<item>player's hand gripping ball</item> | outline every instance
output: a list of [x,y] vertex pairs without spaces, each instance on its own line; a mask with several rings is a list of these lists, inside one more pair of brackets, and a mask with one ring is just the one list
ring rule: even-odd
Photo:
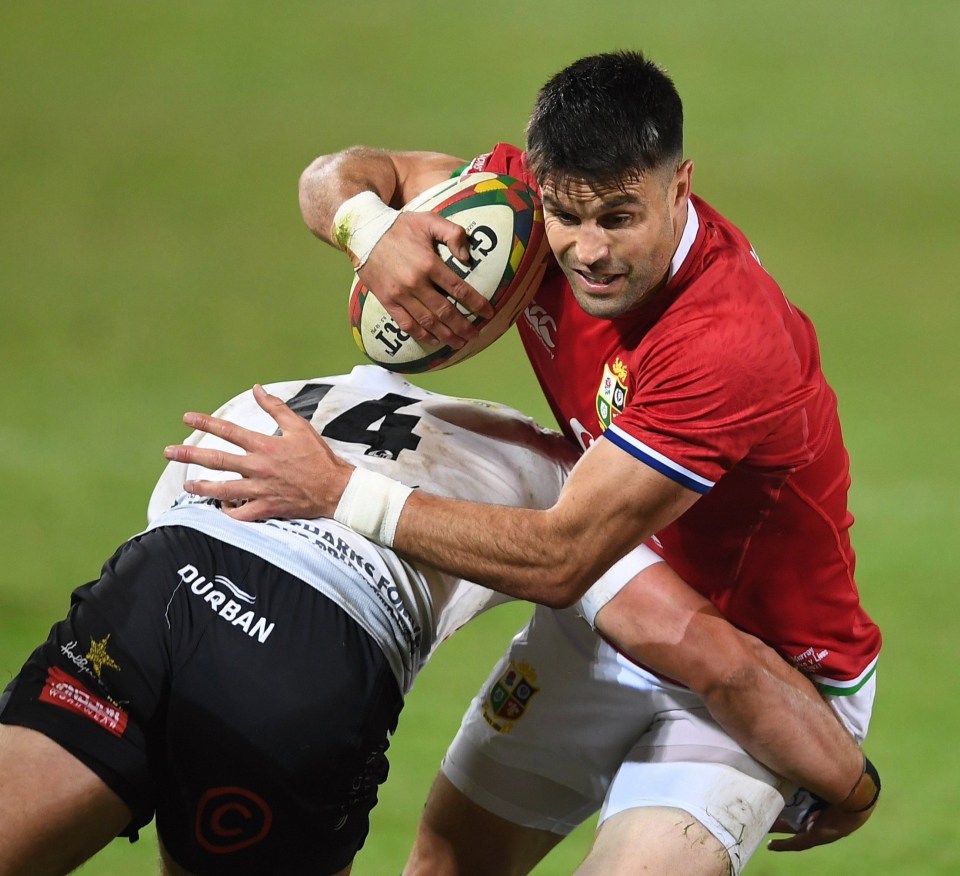
[[505,333],[532,299],[542,279],[550,251],[545,237],[542,205],[536,192],[524,183],[511,177],[485,172],[448,180],[426,191],[404,207],[404,211],[432,211],[462,226],[467,232],[471,258],[469,265],[460,263],[443,243],[436,244],[440,258],[493,305],[496,315],[489,321],[470,313],[457,303],[458,308],[479,330],[479,336],[457,351],[446,345],[423,345],[401,330],[376,297],[355,275],[349,299],[349,313],[353,336],[359,347],[372,361],[394,372],[417,373],[448,367],[479,352]]

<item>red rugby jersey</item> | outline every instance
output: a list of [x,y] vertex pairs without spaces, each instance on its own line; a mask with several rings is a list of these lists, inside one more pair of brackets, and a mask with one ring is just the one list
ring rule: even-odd
[[[853,519],[848,509],[849,461],[842,439],[835,395],[823,376],[814,328],[761,266],[743,233],[694,195],[684,242],[674,261],[675,272],[662,292],[643,309],[612,321],[593,318],[582,312],[558,266],[550,270],[538,294],[518,322],[523,344],[561,429],[584,447],[601,436],[667,476],[704,495],[686,514],[657,534],[658,551],[688,583],[713,602],[737,626],[761,638],[833,693],[852,693],[872,674],[881,645],[880,632],[862,607],[854,578],[855,555],[848,535]],[[507,174],[536,185],[520,150],[502,143],[467,168]]]

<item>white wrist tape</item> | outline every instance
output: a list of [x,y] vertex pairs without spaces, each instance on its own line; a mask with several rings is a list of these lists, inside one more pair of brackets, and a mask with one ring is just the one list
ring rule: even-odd
[[650,566],[663,561],[661,557],[645,545],[641,544],[632,550],[608,569],[583,596],[577,605],[577,612],[595,629],[595,619],[600,610],[611,600],[637,575]]
[[347,252],[350,256],[357,271],[365,264],[372,250],[397,219],[401,212],[388,206],[373,191],[362,191],[343,202],[335,213],[331,230],[331,236],[335,245]]
[[358,467],[354,470],[340,499],[334,515],[336,521],[387,547],[392,547],[400,514],[407,499],[413,490],[401,483],[381,474]]

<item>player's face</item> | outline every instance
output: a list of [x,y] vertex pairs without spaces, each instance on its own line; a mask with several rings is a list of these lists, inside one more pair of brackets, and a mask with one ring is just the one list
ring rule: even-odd
[[665,284],[671,261],[685,226],[693,163],[686,161],[676,168],[672,166],[650,172],[623,185],[597,188],[581,180],[564,180],[558,184],[543,183],[545,227],[549,243],[571,286],[576,299],[585,312],[599,318],[614,318],[641,306]]

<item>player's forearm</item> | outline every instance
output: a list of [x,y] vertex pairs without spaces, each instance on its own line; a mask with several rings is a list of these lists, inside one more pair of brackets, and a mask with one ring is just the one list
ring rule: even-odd
[[752,756],[780,775],[828,800],[840,800],[850,791],[863,762],[857,745],[807,678],[788,665],[772,648],[729,623],[712,604],[682,581],[669,566],[661,562],[642,571],[601,608],[594,621],[599,632],[622,653],[664,675],[677,680],[701,696],[714,719]]
[[754,757],[775,772],[832,803],[844,801],[862,771],[863,757],[859,747],[809,680],[793,669],[762,643],[754,640],[752,653],[742,665],[720,676],[700,691],[706,705],[716,721]]
[[554,607],[565,607],[574,603],[605,569],[608,563],[581,550],[580,532],[555,508],[545,511],[471,503],[437,497],[415,491],[407,501],[397,527],[394,546],[401,554],[512,596]]
[[372,191],[387,204],[393,200],[398,187],[397,171],[388,153],[362,147],[356,147],[336,153],[318,157],[301,174],[299,186],[299,199],[301,212],[306,226],[319,238],[334,246],[331,230],[335,213],[344,201],[363,191]]
[[678,516],[694,502],[697,496],[640,464],[632,465],[621,449],[606,441],[595,443],[577,463],[553,506],[545,511],[459,502],[414,491],[403,507],[391,546],[411,557],[508,595],[554,607],[565,607],[575,603],[612,564]]

